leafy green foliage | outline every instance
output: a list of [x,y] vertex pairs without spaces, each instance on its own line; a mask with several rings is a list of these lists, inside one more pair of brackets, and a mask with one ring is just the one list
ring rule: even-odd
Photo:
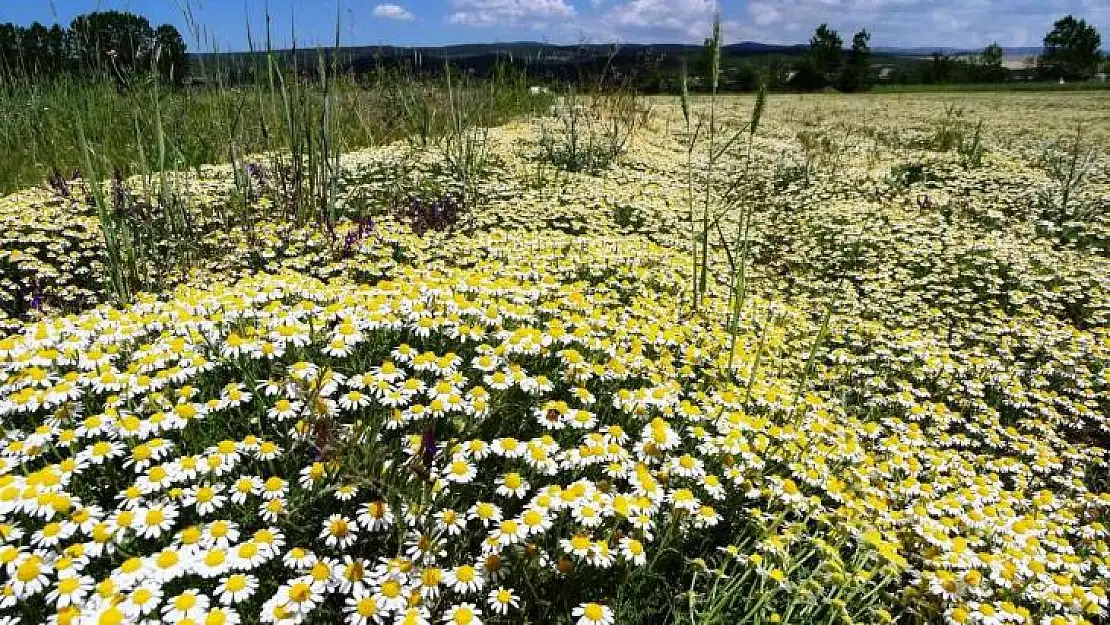
[[64,73],[109,76],[121,86],[131,83],[133,76],[155,70],[165,79],[179,84],[189,71],[185,43],[177,29],[171,24],[163,24],[154,29],[146,17],[126,12],[114,11],[95,11],[75,18],[66,29],[57,24],[47,28],[36,21],[29,28],[9,23],[0,25],[0,73],[6,80],[55,78]]
[[627,88],[598,89],[584,94],[573,86],[569,86],[554,108],[555,122],[544,127],[539,143],[540,158],[566,171],[596,174],[610,167],[624,152],[640,119],[637,93]]
[[1044,53],[1040,61],[1042,70],[1045,75],[1052,78],[1077,79],[1086,77],[1093,73],[1101,58],[1101,37],[1095,28],[1084,20],[1069,15],[1055,22],[1053,28],[1044,38]]

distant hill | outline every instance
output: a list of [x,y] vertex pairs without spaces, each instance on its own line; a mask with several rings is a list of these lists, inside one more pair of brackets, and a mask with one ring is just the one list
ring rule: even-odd
[[[561,62],[572,59],[605,58],[624,58],[647,55],[654,56],[690,57],[701,53],[703,46],[687,44],[584,44],[560,45],[526,41],[483,43],[412,47],[383,45],[373,46],[344,46],[339,49],[340,58],[357,66],[374,60],[419,58],[424,62],[439,60],[463,61],[484,58],[512,59],[527,63]],[[752,42],[741,42],[722,46],[722,57],[733,58],[773,54],[790,55],[802,54],[808,47],[804,45],[781,45]],[[202,63],[245,61],[253,57],[258,58],[264,52],[230,52],[226,53],[196,53],[190,55],[193,60]],[[302,48],[296,51],[297,56],[315,60],[319,51],[330,55],[331,49]],[[293,50],[279,50],[274,53],[283,58],[293,55]]]
[[[560,45],[529,41],[500,42],[414,47],[380,45],[274,51],[284,67],[295,67],[301,74],[313,74],[322,61],[356,75],[399,70],[429,77],[441,76],[448,64],[456,71],[476,76],[511,75],[535,84],[588,83],[604,75],[609,80],[629,83],[646,92],[675,92],[680,88],[682,69],[686,65],[691,89],[705,89],[702,76],[706,75],[704,46],[691,44],[594,44]],[[751,91],[761,84],[773,89],[794,89],[803,83],[793,80],[798,73],[799,58],[808,52],[808,44],[782,45],[746,41],[722,46],[720,88],[725,91]],[[981,53],[980,49],[949,47],[887,47],[872,48],[872,77],[876,82],[938,83],[999,80],[972,74],[957,60]],[[265,71],[264,52],[192,54],[192,76],[200,81],[250,82]],[[1041,54],[1041,47],[1003,47],[1004,65],[1009,70],[1021,70],[1029,57]],[[947,59],[939,63],[933,60],[934,53],[942,53]]]
[[[611,70],[614,76],[636,77],[637,82],[650,88],[662,88],[676,80],[683,62],[693,66],[703,56],[703,46],[687,44],[596,44],[558,45],[526,41],[465,44],[428,47],[366,46],[341,47],[337,50],[320,48],[274,51],[275,55],[287,66],[292,62],[309,73],[319,65],[321,53],[330,64],[333,54],[337,54],[337,63],[343,70],[361,74],[398,67],[425,74],[441,73],[446,62],[464,72],[488,77],[497,65],[508,64],[522,70],[532,80],[560,81],[598,74],[601,69]],[[722,47],[722,70],[727,74],[746,66],[744,84],[755,84],[756,69],[804,54],[807,49],[805,45],[777,45],[754,42],[740,42]],[[262,70],[263,52],[193,53],[191,65],[196,75],[220,73],[225,80],[247,79]]]
[[[918,47],[877,47],[872,49],[873,52],[900,56],[929,56],[936,52],[956,56],[981,53],[982,48],[963,48],[938,46],[936,47],[920,46]],[[1003,56],[1032,56],[1039,55],[1044,51],[1042,47],[1002,47]]]
[[[690,57],[700,53],[703,46],[690,44],[579,44],[563,45],[529,41],[512,41],[413,47],[384,45],[348,46],[340,47],[340,57],[356,64],[372,59],[421,58],[425,60],[448,59],[457,61],[490,57],[519,60],[538,63],[614,55],[621,57],[640,55]],[[805,52],[808,46],[804,44],[785,45],[746,41],[722,46],[722,57],[735,58],[766,55],[794,56]],[[979,53],[981,48],[938,46],[916,46],[912,47],[881,46],[872,48],[872,54],[879,56],[924,57],[937,52],[953,56],[960,56]],[[190,55],[195,59],[209,62],[219,60],[228,61],[243,60],[260,53],[242,52],[226,53],[202,53]],[[1043,49],[1038,47],[1003,47],[1003,54],[1008,57],[1022,57],[1040,55]],[[298,53],[316,59],[317,48],[301,48]],[[277,51],[280,56],[290,55],[292,50]]]

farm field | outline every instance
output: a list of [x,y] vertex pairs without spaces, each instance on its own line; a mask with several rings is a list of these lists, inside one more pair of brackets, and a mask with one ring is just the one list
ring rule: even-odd
[[[0,623],[434,623],[799,623],[942,623],[1066,625],[1107,622],[1110,536],[1110,92],[818,95],[641,98],[635,103],[583,100],[584,119],[560,99],[549,113],[446,136],[444,143],[407,141],[341,155],[319,196],[288,198],[289,160],[274,154],[244,157],[242,169],[218,164],[95,184],[67,177],[0,198],[0,509]],[[581,118],[598,134],[626,122],[630,132],[613,164],[570,142]],[[301,218],[305,203],[322,198],[329,210]]]

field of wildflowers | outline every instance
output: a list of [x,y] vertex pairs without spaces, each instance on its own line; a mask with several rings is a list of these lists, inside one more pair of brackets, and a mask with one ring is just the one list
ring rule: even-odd
[[[607,168],[571,173],[542,156],[560,121],[543,116],[488,130],[480,174],[460,189],[441,153],[412,143],[341,155],[332,218],[294,222],[280,217],[280,175],[258,158],[248,195],[229,166],[206,166],[174,174],[189,240],[142,240],[129,275],[144,278],[129,303],[113,298],[103,226],[86,181],[64,179],[0,199],[0,552],[0,623],[346,624],[615,623],[944,623],[1066,625],[1107,622],[1110,556],[1110,97],[1100,93],[770,96],[760,126],[732,145],[683,121],[692,113],[670,98],[644,101],[624,152]],[[160,206],[126,199],[139,181],[105,182],[116,218],[139,224]],[[744,128],[753,99],[727,96],[711,105],[722,133]],[[704,235],[706,288],[696,289],[698,237]],[[708,102],[694,98],[692,116],[704,119]]]

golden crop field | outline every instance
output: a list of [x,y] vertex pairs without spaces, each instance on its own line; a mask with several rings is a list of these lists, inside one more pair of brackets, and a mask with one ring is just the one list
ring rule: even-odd
[[344,154],[319,192],[329,209],[300,219],[302,205],[282,194],[299,170],[280,154],[132,179],[67,180],[0,198],[0,564],[0,623],[376,624],[481,623],[937,623],[1066,625],[1107,622],[1110,538],[1110,92],[789,95],[638,99],[586,96],[506,125]]

